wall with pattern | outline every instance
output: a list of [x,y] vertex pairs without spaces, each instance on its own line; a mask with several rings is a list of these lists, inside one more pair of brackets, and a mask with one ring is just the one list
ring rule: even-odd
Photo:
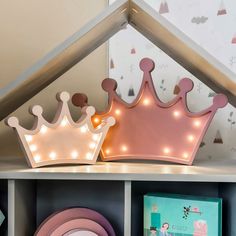
[[[110,39],[109,46],[109,59],[110,67],[109,72],[110,78],[116,79],[118,83],[118,87],[117,91],[123,99],[129,102],[133,100],[138,93],[142,78],[142,73],[139,68],[139,61],[144,57],[150,57],[155,61],[156,67],[152,74],[154,82],[158,95],[163,101],[167,101],[174,97],[176,93],[176,85],[181,78],[186,77],[191,78],[194,82],[195,86],[188,97],[188,104],[191,111],[198,111],[210,105],[215,94],[212,90],[178,64],[129,25],[127,28],[121,31]],[[236,74],[236,1],[234,0],[165,0],[146,0],[146,2],[164,17],[177,27]],[[218,111],[206,135],[197,155],[197,159],[236,159],[236,110],[233,106],[230,105]],[[111,4],[115,0],[110,0]]]

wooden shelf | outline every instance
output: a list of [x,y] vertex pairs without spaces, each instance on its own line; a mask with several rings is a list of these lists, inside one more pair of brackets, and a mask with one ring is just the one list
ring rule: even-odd
[[24,158],[1,158],[0,163],[0,179],[66,179],[71,180],[75,179],[80,180],[111,180],[134,181],[173,181],[196,182],[236,182],[236,160],[223,160],[213,161],[199,160],[192,166],[187,166],[171,164],[146,163],[106,162],[108,163],[99,162],[95,165],[79,165],[48,167],[33,169],[29,168]]

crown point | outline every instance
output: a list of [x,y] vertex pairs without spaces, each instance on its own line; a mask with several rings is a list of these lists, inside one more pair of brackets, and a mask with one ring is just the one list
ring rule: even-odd
[[140,69],[145,72],[151,72],[153,70],[155,66],[154,61],[148,58],[143,58],[140,62]]
[[70,100],[70,96],[68,92],[64,91],[59,93],[58,92],[57,97],[58,101],[67,102]]
[[81,93],[75,93],[72,97],[72,101],[73,105],[77,106],[78,107],[83,107],[87,105],[88,103],[88,99],[86,95]]
[[180,80],[179,85],[181,92],[188,92],[192,90],[194,85],[191,79],[187,78],[184,78]]
[[93,116],[95,113],[95,108],[92,106],[87,106],[85,109],[86,114],[89,116]]
[[42,115],[43,111],[42,107],[38,105],[36,105],[32,107],[31,106],[30,111],[33,115],[38,116]]
[[228,100],[227,96],[226,96],[222,94],[220,94],[216,95],[213,99],[213,105],[218,108],[222,108],[226,106],[228,102]]
[[111,79],[104,79],[102,83],[102,89],[103,87],[104,91],[108,92],[111,91],[115,91],[117,88],[117,82],[115,80]]
[[110,126],[114,126],[116,122],[116,121],[114,117],[109,117],[107,118],[107,122]]
[[6,120],[6,124],[11,127],[15,127],[19,125],[19,120],[15,117],[11,117]]

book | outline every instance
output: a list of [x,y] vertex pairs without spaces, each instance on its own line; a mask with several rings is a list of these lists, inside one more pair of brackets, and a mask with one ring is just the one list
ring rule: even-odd
[[160,193],[152,194],[151,193],[144,196],[144,236],[222,236],[222,198],[212,198],[192,196],[185,195],[169,194],[162,194]]

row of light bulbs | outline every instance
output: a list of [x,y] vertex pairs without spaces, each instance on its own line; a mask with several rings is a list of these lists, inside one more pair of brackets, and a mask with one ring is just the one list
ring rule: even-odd
[[[31,151],[33,152],[37,151],[37,145],[36,144],[32,144],[29,146]],[[91,149],[95,149],[97,144],[93,142],[92,141],[89,145],[90,150]],[[52,155],[49,157],[54,156],[54,153],[56,152],[51,152]],[[72,156],[74,156],[73,154]]]
[[[25,138],[28,143],[32,142],[33,138],[33,136],[31,135],[25,135]],[[42,126],[40,130],[40,133],[44,134],[46,133],[48,128],[46,126]],[[86,126],[82,126],[81,128],[80,126],[80,132],[82,133],[86,133],[88,129]],[[92,139],[95,141],[97,141],[99,137],[99,134],[93,134]]]
[[[163,150],[162,149],[164,155],[169,155],[171,153],[171,149],[168,147],[164,147]],[[127,152],[128,150],[127,146],[123,145],[122,145],[120,149],[122,152]],[[188,158],[189,154],[187,152],[183,152],[182,157],[184,158]],[[108,147],[105,151],[106,154],[110,154],[111,153],[111,149],[109,148]]]
[[[181,112],[177,110],[173,111],[173,116],[176,118],[180,118],[181,116]],[[200,127],[201,126],[201,122],[198,120],[194,120],[193,124],[195,128],[196,127]],[[93,120],[95,124],[96,122],[96,124],[100,123],[100,119],[97,117],[96,116]],[[120,114],[121,116],[121,111],[120,109],[116,109],[115,112],[115,114],[119,116]]]
[[[79,156],[79,154],[77,150],[73,150],[70,154],[71,158],[73,159],[77,159]],[[57,153],[53,151],[48,154],[50,155],[48,155],[51,160],[56,160],[57,158]],[[93,153],[89,152],[87,152],[85,156],[87,160],[92,160],[93,158]],[[35,154],[34,157],[35,162],[40,162],[41,160],[41,156],[39,154]]]
[[[70,156],[71,156],[72,159],[77,159],[79,157],[79,153],[75,150],[73,151],[72,151]],[[56,152],[50,152],[49,154],[49,158],[52,160],[56,160],[57,159],[57,155]],[[41,155],[37,154],[35,154],[34,157],[35,162],[40,162],[42,160]],[[86,157],[87,160],[92,160],[93,158],[93,154],[91,152],[87,152],[85,157]]]

